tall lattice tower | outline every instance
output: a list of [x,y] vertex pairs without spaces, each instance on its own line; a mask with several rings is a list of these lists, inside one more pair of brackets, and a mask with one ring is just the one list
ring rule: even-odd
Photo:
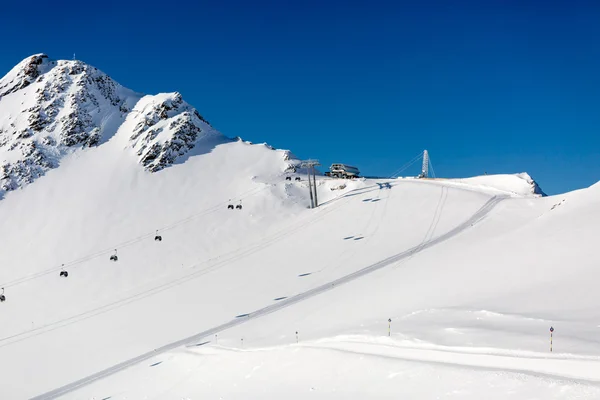
[[423,154],[422,171],[419,177],[422,178],[427,178],[429,174],[429,158],[428,151],[426,150],[424,150]]

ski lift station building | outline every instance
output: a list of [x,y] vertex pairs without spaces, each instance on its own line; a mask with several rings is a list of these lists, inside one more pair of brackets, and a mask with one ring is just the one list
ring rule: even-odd
[[339,163],[335,163],[330,166],[330,171],[324,174],[327,176],[331,176],[341,178],[353,178],[358,177],[360,171],[356,167],[344,164]]

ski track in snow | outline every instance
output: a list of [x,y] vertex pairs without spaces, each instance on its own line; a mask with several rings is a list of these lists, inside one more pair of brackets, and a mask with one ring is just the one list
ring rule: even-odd
[[474,224],[480,221],[498,204],[509,196],[493,196],[476,212],[467,220],[446,233],[434,239],[429,240],[414,247],[327,283],[250,313],[245,318],[236,318],[224,324],[212,328],[194,335],[171,343],[103,370],[84,378],[48,392],[32,398],[32,400],[53,399],[85,386],[93,382],[107,377],[145,360],[157,355],[179,347],[192,344],[215,334],[246,322],[272,313],[335,288],[336,287],[354,280],[402,260],[449,239],[457,235]]
[[390,358],[408,361],[422,362],[489,370],[510,372],[525,373],[529,375],[558,379],[565,379],[575,382],[600,386],[600,378],[597,372],[600,367],[600,359],[591,357],[587,359],[558,357],[551,357],[540,355],[536,357],[503,354],[499,353],[480,352],[475,349],[455,350],[434,348],[430,349],[414,346],[404,346],[362,341],[328,340],[321,343],[302,344],[306,347],[380,357]]

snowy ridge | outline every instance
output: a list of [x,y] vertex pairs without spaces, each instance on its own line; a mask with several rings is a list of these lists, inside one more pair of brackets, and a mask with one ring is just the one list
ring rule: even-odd
[[453,179],[449,179],[446,181],[454,182],[482,189],[489,189],[517,196],[525,196],[542,197],[547,196],[529,174],[524,172],[516,174],[505,174],[485,175],[467,178]]

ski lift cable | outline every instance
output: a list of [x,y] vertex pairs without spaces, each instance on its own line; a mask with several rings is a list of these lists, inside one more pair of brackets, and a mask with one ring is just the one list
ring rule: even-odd
[[[114,251],[115,248],[123,248],[128,247],[153,236],[155,233],[147,233],[106,249],[90,254],[63,264],[65,266],[73,267],[77,265],[98,257],[104,256]],[[169,230],[188,222],[196,218],[210,214],[220,209],[226,202],[222,202],[212,207],[204,210],[198,213],[178,221],[159,230],[162,231]],[[16,279],[5,284],[6,287],[11,287],[54,272],[60,269],[60,267],[53,267],[53,268],[45,270]],[[269,186],[261,188],[254,188],[247,191],[238,196],[234,197],[240,199],[253,196],[268,188]]]
[[422,153],[419,153],[409,161],[402,166],[392,174],[390,175],[393,176],[394,176],[401,172],[421,159],[422,159]]
[[388,177],[393,178],[411,166],[416,162],[423,158],[423,155],[422,151],[419,154],[415,156],[412,160],[406,163],[401,167],[397,170],[392,173],[392,174]]
[[416,162],[422,159],[422,153],[419,153],[418,155],[413,158],[413,159],[406,163],[392,174],[391,173],[390,178],[396,177],[399,174],[411,166]]
[[[230,258],[218,261],[214,264],[206,267],[199,270],[195,270],[189,274],[182,276],[149,289],[98,307],[66,318],[39,326],[33,329],[0,338],[0,347],[2,347],[61,328],[75,322],[87,319],[150,296],[180,285],[204,275],[238,260],[266,247],[271,242],[283,239],[292,232],[309,225],[322,218],[327,214],[332,212],[336,208],[330,208],[324,210],[319,217],[313,218],[308,221],[302,221],[299,225],[290,229],[286,228],[281,231],[274,234],[271,239],[266,242],[262,240],[256,243],[247,249],[243,250],[241,254],[234,254],[239,252],[239,249],[233,251]],[[218,260],[222,256],[218,256],[210,259],[194,263],[190,266],[194,267],[207,264],[214,260]]]
[[432,175],[434,179],[436,176],[435,171],[433,167],[433,165],[431,161],[431,158],[429,158],[429,166],[432,172]]
[[[67,266],[74,268],[78,265],[95,258],[103,256],[114,251],[115,248],[122,248],[131,246],[155,235],[155,233],[148,233],[118,244],[108,249],[102,250],[71,261],[64,264],[59,267],[55,267],[22,277],[5,283],[5,287],[10,287],[50,274]],[[221,202],[219,204],[176,222],[160,229],[162,231],[169,230],[186,223],[196,218],[210,214],[220,209],[223,204],[227,204],[227,202]],[[251,189],[239,195],[232,198],[240,200],[254,196],[271,187],[271,184],[266,186]]]
[[[3,287],[12,287],[22,283],[30,281],[56,272],[66,267],[74,268],[78,265],[96,258],[112,253],[116,249],[128,247],[154,236],[155,232],[144,234],[113,246],[109,248],[95,252],[65,263],[58,267],[54,267],[18,278],[12,280],[4,283]],[[170,230],[200,217],[208,215],[216,211],[220,210],[223,205],[228,203],[228,201],[218,204],[159,229],[161,231]],[[237,196],[232,199],[241,199],[254,196],[271,187],[267,185],[261,188],[253,188]]]
[[[5,283],[5,287],[11,287],[52,273],[65,267],[77,268],[76,266],[91,260],[108,254],[114,252],[115,249],[120,249],[128,247],[154,236],[154,232],[150,233],[147,233],[118,244],[109,248],[95,252],[71,261],[65,263],[59,267],[55,267],[22,277],[9,282]],[[199,213],[174,223],[161,229],[160,231],[169,230],[192,220],[211,213],[221,208],[218,206],[214,206]]]
[[[291,233],[310,225],[336,209],[334,208],[327,208],[322,211],[320,216],[304,221],[291,228],[286,228],[273,234],[268,241],[261,240],[239,253],[240,248],[229,253],[230,257],[226,259],[222,259],[213,264],[192,272],[188,274],[146,290],[132,295],[81,313],[67,317],[63,319],[38,326],[36,328],[0,338],[0,347],[2,347],[34,337],[95,316],[137,301],[185,283],[223,267],[264,248],[273,242],[284,239]],[[223,256],[217,256],[210,259],[193,263],[192,267],[209,264],[211,261],[220,259]]]

